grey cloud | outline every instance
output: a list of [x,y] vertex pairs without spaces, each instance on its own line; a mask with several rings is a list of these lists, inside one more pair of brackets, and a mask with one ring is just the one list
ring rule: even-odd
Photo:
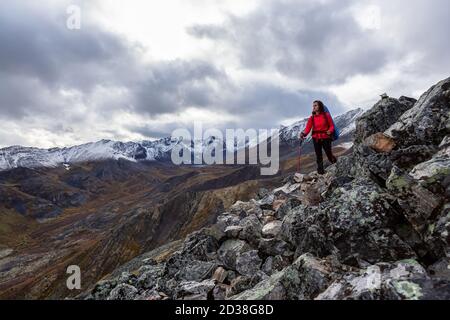
[[227,78],[226,74],[215,67],[211,63],[203,61],[190,61],[174,60],[176,61],[163,62],[147,67],[144,77],[134,86],[131,87],[134,99],[132,107],[135,112],[142,112],[150,115],[171,113],[176,112],[188,107],[208,107],[213,101],[213,96],[214,90],[212,83],[226,82]]
[[389,48],[384,44],[379,42],[374,33],[363,31],[347,8],[355,1],[346,0],[332,1],[271,1],[244,17],[230,16],[229,20],[222,26],[193,26],[187,31],[192,35],[199,37],[208,37],[216,41],[225,41],[234,48],[241,63],[245,67],[251,69],[273,69],[290,77],[308,80],[311,82],[331,84],[343,82],[347,77],[360,73],[369,73],[377,71],[385,65],[390,55]]
[[194,25],[187,28],[187,33],[195,37],[200,38],[209,38],[218,39],[225,38],[230,35],[229,34],[226,29],[220,26],[214,25],[208,24],[210,25]]
[[44,2],[40,5],[22,1],[1,1],[0,6],[0,42],[2,46],[0,53],[0,69],[3,87],[0,97],[0,113],[6,117],[18,118],[41,111],[45,108],[48,112],[53,108],[60,109],[64,99],[60,96],[60,90],[75,90],[87,94],[98,85],[118,85],[123,79],[120,75],[125,75],[123,71],[133,65],[132,50],[123,39],[105,31],[87,21],[81,30],[73,31],[66,28],[65,23],[66,16],[65,5],[67,1],[63,1],[56,7],[49,6]]
[[245,16],[232,16],[222,25],[194,25],[186,31],[194,37],[207,38],[226,45],[238,58],[242,66],[250,70],[270,70],[279,72],[289,77],[302,80],[310,85],[330,85],[343,83],[350,77],[361,74],[366,75],[375,74],[391,63],[402,63],[409,54],[416,53],[424,58],[413,67],[418,72],[429,72],[450,65],[450,60],[444,57],[450,48],[450,43],[448,39],[450,2],[443,0],[437,0],[432,3],[420,0],[408,1],[377,1],[372,4],[380,5],[383,25],[379,31],[363,29],[356,20],[350,8],[365,2],[350,0],[310,1],[288,0],[286,1],[267,1]]

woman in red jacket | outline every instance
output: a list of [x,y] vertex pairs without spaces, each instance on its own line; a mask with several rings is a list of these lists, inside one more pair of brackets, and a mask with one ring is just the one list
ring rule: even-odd
[[329,113],[325,111],[324,103],[320,101],[314,101],[313,106],[313,114],[309,119],[305,130],[301,133],[300,138],[305,139],[312,129],[312,135],[318,168],[318,173],[322,175],[325,174],[323,163],[322,147],[324,149],[328,158],[331,163],[335,163],[338,161],[332,152],[332,136],[335,130],[332,119]]

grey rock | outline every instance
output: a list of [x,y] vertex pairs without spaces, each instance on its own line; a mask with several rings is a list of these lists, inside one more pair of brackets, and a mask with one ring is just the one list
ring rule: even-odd
[[225,267],[229,269],[236,270],[236,261],[238,256],[242,253],[251,250],[251,248],[248,243],[242,240],[231,239],[224,242],[221,246],[218,251],[218,259]]
[[278,220],[274,221],[273,221],[267,224],[263,227],[262,232],[263,237],[270,238],[276,237],[280,233],[281,229],[282,222]]
[[310,255],[304,255],[297,260],[292,266],[288,267],[266,279],[261,282],[253,288],[232,297],[233,300],[279,300],[290,299],[294,300],[301,299],[312,299],[328,286],[330,280],[329,278],[330,272],[326,267],[323,262]]
[[369,110],[356,121],[356,130],[354,136],[356,143],[362,143],[365,139],[374,134],[379,132],[383,132],[398,120],[407,110],[411,109],[413,105],[411,104],[412,100],[388,98],[389,99],[383,99],[378,102]]
[[254,275],[256,273],[260,270],[262,262],[262,260],[258,255],[258,251],[254,250],[253,250],[242,253],[238,256],[236,262],[236,269],[241,275],[250,276]]
[[253,245],[257,244],[262,235],[262,225],[259,220],[258,217],[252,214],[243,219],[240,223],[240,225],[242,229],[239,235],[239,238],[248,242]]
[[138,290],[134,287],[128,284],[119,284],[113,289],[107,299],[108,300],[134,300],[138,294]]
[[208,300],[210,293],[214,289],[215,285],[214,280],[206,280],[202,282],[197,282],[193,281],[185,282],[180,283],[180,285],[176,293],[176,299],[185,300]]
[[448,298],[449,294],[448,288],[450,283],[440,280],[433,280],[427,274],[425,269],[417,262],[413,260],[404,260],[392,264],[382,263],[368,267],[368,268],[357,273],[351,273],[344,275],[342,280],[337,280],[326,290],[317,297],[318,300],[340,300],[344,299],[359,300],[412,300],[443,299]]
[[274,238],[270,238],[272,239],[261,239],[259,243],[258,248],[259,252],[264,256],[278,256],[278,255],[286,257],[290,257],[294,254],[290,245],[286,242],[280,239]]
[[266,259],[261,269],[264,272],[269,276],[273,274],[282,270],[290,264],[289,260],[285,257],[279,255],[274,257],[270,256]]
[[228,239],[229,238],[234,238],[234,239],[238,238],[240,233],[243,229],[243,227],[241,226],[229,226],[225,229],[225,233]]

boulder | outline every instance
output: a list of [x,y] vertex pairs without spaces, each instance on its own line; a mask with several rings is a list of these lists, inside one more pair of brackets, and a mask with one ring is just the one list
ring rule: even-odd
[[299,189],[301,185],[300,183],[294,183],[288,182],[288,183],[281,187],[276,189],[273,191],[275,195],[289,195],[293,193]]
[[324,262],[315,258],[311,255],[307,254],[298,258],[298,260],[288,267],[266,279],[261,282],[253,288],[232,297],[233,300],[283,300],[287,299],[294,300],[299,300],[312,299],[325,289],[326,289],[330,282],[330,272]]
[[388,136],[383,133],[379,132],[379,133],[374,134],[365,139],[364,143],[365,145],[379,153],[389,153],[395,148],[396,144],[394,140]]
[[425,269],[415,260],[404,260],[392,264],[382,263],[371,266],[357,273],[349,273],[344,275],[342,279],[336,281],[317,297],[318,300],[341,300],[345,299],[356,300],[408,300],[447,299],[450,295],[449,287],[450,283],[440,280],[433,280],[427,274]]
[[252,214],[243,219],[240,223],[240,225],[242,228],[241,232],[239,234],[239,239],[244,240],[250,243],[250,244],[257,245],[260,238],[261,238],[262,234],[262,225],[259,220],[258,217]]
[[251,248],[248,243],[242,240],[231,239],[224,242],[221,246],[218,251],[218,259],[225,267],[229,269],[236,270],[236,261],[238,256],[242,253],[251,250]]
[[258,202],[253,200],[254,201],[245,202],[239,201],[237,202],[229,209],[230,213],[242,219],[250,215],[254,215],[258,216],[262,214],[262,210],[259,205]]
[[271,275],[282,270],[290,264],[290,263],[289,259],[280,255],[276,256],[269,256],[265,261],[262,266],[261,270],[270,276]]
[[262,199],[258,201],[257,202],[261,209],[265,210],[270,209],[272,209],[275,198],[274,194],[270,193],[269,193]]
[[230,226],[225,229],[225,231],[226,237],[229,238],[235,239],[238,238],[240,233],[243,229],[243,227],[241,226]]
[[436,195],[420,185],[418,182],[398,168],[394,167],[386,183],[388,190],[398,198],[398,202],[402,209],[405,216],[412,225],[418,232],[423,234],[427,227],[428,221],[437,208],[439,208],[443,202],[442,197]]
[[251,276],[239,276],[232,280],[230,285],[227,289],[226,296],[228,298],[232,297],[246,290],[249,290],[262,281],[263,281],[269,277],[261,271],[260,271]]
[[164,265],[147,265],[142,267],[138,270],[138,271],[140,275],[139,276],[136,282],[136,287],[145,290],[155,288],[157,285],[157,280],[164,275]]
[[423,94],[413,107],[406,112],[384,132],[390,136],[400,145],[404,148],[414,145],[439,145],[445,136],[449,134],[450,130],[449,120],[450,104],[450,97],[449,93],[450,83],[450,77],[432,86],[427,92]]
[[295,183],[302,183],[305,179],[305,175],[298,173],[297,172],[294,176],[294,179]]
[[209,296],[214,288],[215,286],[214,280],[206,280],[202,282],[196,282],[192,281],[179,283],[180,285],[176,293],[176,299],[183,300],[208,300]]
[[102,280],[97,283],[94,288],[90,293],[87,298],[89,300],[106,300],[109,296],[111,292],[117,285],[118,284],[116,280]]
[[407,98],[396,99],[392,98],[388,98],[386,99],[382,99],[356,121],[356,130],[354,135],[356,144],[362,143],[365,139],[374,134],[379,132],[383,132],[398,120],[405,112],[413,107],[413,103],[415,100]]
[[274,221],[273,221],[267,224],[263,227],[262,232],[263,237],[269,238],[273,238],[277,236],[278,236],[279,232],[280,234],[282,222],[278,220]]
[[228,285],[220,284],[218,285],[216,285],[212,292],[212,298],[215,300],[225,300],[226,298],[226,293],[229,287]]
[[119,284],[111,291],[107,299],[108,300],[134,300],[138,294],[138,290],[134,287],[128,284]]
[[288,243],[280,239],[276,238],[273,238],[269,239],[261,239],[259,243],[258,248],[259,251],[262,256],[277,256],[279,255],[285,257],[292,257],[294,254],[292,250],[292,249]]
[[236,271],[238,271],[241,275],[250,276],[251,276],[260,271],[261,266],[262,262],[261,258],[258,255],[258,251],[256,250],[252,250],[243,253],[238,256],[236,262]]
[[300,206],[302,204],[300,200],[296,198],[289,198],[284,202],[282,203],[280,207],[276,210],[275,215],[276,219],[281,220],[284,218],[289,211]]
[[218,267],[215,271],[213,275],[212,279],[218,282],[219,283],[223,283],[227,277],[227,271],[222,267]]
[[362,176],[355,179],[344,188],[339,188],[334,191],[329,199],[318,207],[310,207],[302,206],[290,212],[283,220],[281,235],[286,242],[296,246],[296,257],[308,252],[320,257],[324,257],[331,254],[336,254],[342,262],[354,257],[374,263],[382,261],[396,261],[403,258],[412,258],[416,256],[414,250],[398,236],[392,228],[397,218],[396,209],[391,206],[386,195],[378,185],[366,177]]
[[238,226],[240,222],[240,218],[237,216],[233,214],[227,212],[219,215],[217,219],[216,225],[218,229],[225,233],[226,229],[231,226]]

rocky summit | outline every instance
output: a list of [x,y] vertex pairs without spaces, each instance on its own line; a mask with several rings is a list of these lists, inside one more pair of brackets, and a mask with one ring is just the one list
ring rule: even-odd
[[282,185],[272,191],[262,190],[257,198],[247,202],[238,202],[219,215],[215,224],[188,235],[184,241],[170,244],[147,253],[122,267],[78,298],[85,299],[135,299],[158,300],[173,299],[188,300],[227,299],[231,300],[312,299],[450,299],[450,78],[437,83],[417,101],[403,96],[399,99],[385,98],[359,118],[356,125],[353,153],[343,157],[322,176],[315,174],[296,174],[287,177]]

